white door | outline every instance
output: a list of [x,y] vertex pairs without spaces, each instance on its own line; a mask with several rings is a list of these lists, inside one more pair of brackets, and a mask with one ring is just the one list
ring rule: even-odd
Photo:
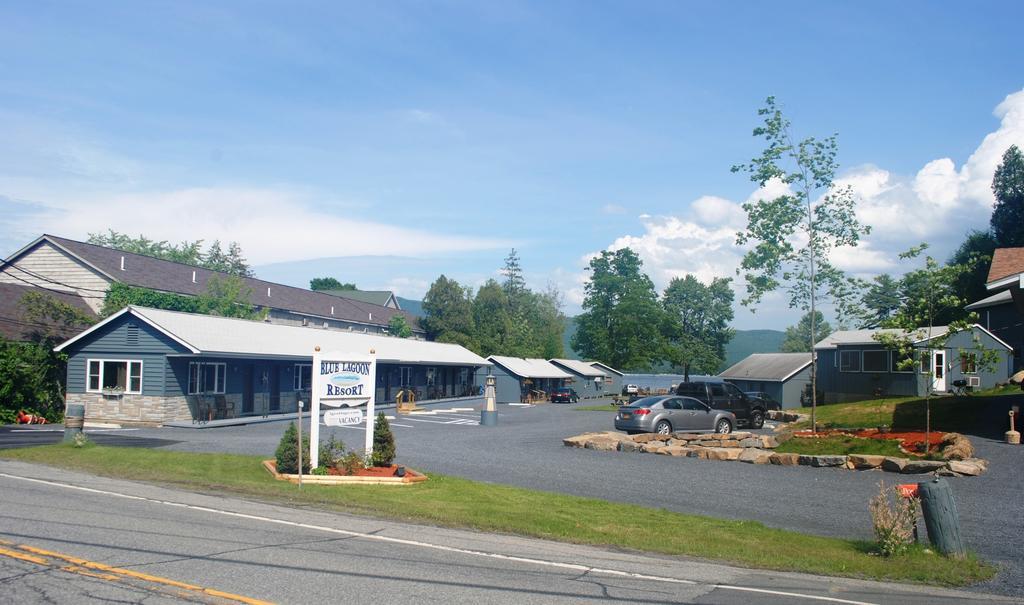
[[933,373],[932,380],[932,390],[936,392],[946,392],[945,359],[944,351],[933,351],[932,360],[932,369]]

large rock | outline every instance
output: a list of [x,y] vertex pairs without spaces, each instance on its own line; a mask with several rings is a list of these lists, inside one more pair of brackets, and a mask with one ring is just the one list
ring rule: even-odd
[[698,442],[691,442],[690,445],[698,445],[702,447],[719,447],[721,443],[721,440],[702,440]]
[[910,460],[903,468],[901,472],[904,474],[922,474],[931,473],[945,467],[947,463],[943,461],[917,460]]
[[655,433],[644,433],[631,436],[630,438],[633,442],[638,443],[645,443],[653,441],[661,441],[665,439],[665,436]]
[[572,447],[583,448],[588,440],[594,437],[603,434],[601,433],[586,433],[581,435],[571,437],[563,439],[563,443],[565,446]]
[[901,473],[908,462],[906,458],[887,457],[883,461],[881,467],[883,471]]
[[673,433],[672,437],[679,440],[690,441],[699,440],[703,439],[707,436],[702,434],[688,433],[683,433],[677,432]]
[[717,448],[707,448],[708,456],[709,459],[718,460],[737,460],[744,450],[741,448],[735,448],[719,447]]
[[745,448],[757,448],[761,447],[762,443],[762,439],[755,437],[751,437],[742,440],[738,442],[739,446]]
[[958,475],[977,476],[986,471],[986,466],[981,459],[973,459],[963,461],[951,460],[946,463],[949,470]]
[[658,454],[681,457],[689,456],[689,454],[694,448],[683,446],[670,445],[660,449]]
[[666,443],[662,441],[651,441],[651,442],[640,444],[640,452],[651,453],[658,453],[662,448],[667,447]]
[[799,465],[800,455],[795,453],[776,453],[771,454],[769,462],[774,465],[790,466]]
[[849,456],[849,460],[853,465],[854,468],[863,470],[879,468],[885,459],[885,456],[877,455],[851,454]]
[[741,440],[731,439],[724,439],[719,442],[719,447],[732,448],[737,448],[741,447]]
[[629,440],[623,440],[618,443],[619,451],[624,452],[640,452],[642,445]]
[[696,458],[701,459],[708,459],[710,450],[709,448],[697,447],[692,449],[687,453],[688,457]]
[[604,436],[598,436],[592,438],[586,442],[584,448],[599,451],[618,451],[620,440],[618,440]]
[[690,442],[687,440],[676,438],[670,438],[668,441],[668,445],[673,446],[684,446]]
[[738,458],[739,461],[755,464],[768,464],[770,461],[773,454],[774,453],[756,448],[745,448]]
[[799,462],[800,465],[807,465],[815,467],[837,467],[845,465],[847,461],[847,456],[843,455],[800,455]]
[[775,436],[769,435],[764,435],[759,437],[761,442],[760,447],[766,449],[773,449],[779,446],[778,441]]

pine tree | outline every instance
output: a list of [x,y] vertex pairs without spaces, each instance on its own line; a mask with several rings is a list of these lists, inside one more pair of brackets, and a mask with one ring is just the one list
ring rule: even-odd
[[382,411],[377,417],[374,428],[372,460],[372,465],[378,467],[388,467],[393,463],[396,453],[396,447],[394,437],[387,419]]

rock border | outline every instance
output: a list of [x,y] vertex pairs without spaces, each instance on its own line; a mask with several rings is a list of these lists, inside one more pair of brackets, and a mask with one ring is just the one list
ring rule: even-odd
[[667,435],[648,433],[632,435],[611,431],[586,433],[563,439],[564,446],[602,451],[637,452],[703,459],[737,461],[753,464],[768,464],[780,466],[806,466],[818,468],[842,468],[852,470],[878,470],[903,474],[933,474],[945,476],[977,476],[987,471],[988,461],[978,458],[937,461],[870,455],[807,455],[772,451],[779,445],[775,436],[739,432],[728,434],[674,433]]

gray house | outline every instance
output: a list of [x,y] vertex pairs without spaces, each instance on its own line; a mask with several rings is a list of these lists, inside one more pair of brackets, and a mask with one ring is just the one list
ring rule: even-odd
[[[1007,381],[1012,369],[1012,347],[976,323],[971,329],[950,334],[941,348],[930,346],[930,342],[948,335],[947,326],[920,329],[909,333],[897,330],[866,330],[838,331],[816,344],[818,390],[824,393],[824,402],[831,403],[861,400],[875,396],[923,396],[928,392],[951,392],[960,381],[968,389],[987,389]],[[872,337],[879,332],[888,332],[911,336],[914,343],[914,366],[910,369],[902,369],[898,352],[888,350]],[[982,349],[996,352],[998,360],[994,367],[984,368],[978,362]]]
[[606,375],[602,385],[603,392],[614,394],[620,393],[624,385],[623,382],[624,373],[601,362],[596,361],[586,362],[597,370],[602,372]]
[[568,385],[573,387],[581,398],[615,394],[615,392],[605,388],[609,378],[608,374],[590,363],[578,360],[564,359],[552,359],[547,360],[560,369],[571,375]]
[[1014,248],[999,248],[994,251],[986,283],[986,289],[994,294],[986,298],[968,305],[965,309],[978,313],[979,323],[999,338],[1014,348],[1014,372],[1024,369],[1024,246]]
[[752,354],[721,373],[722,378],[734,384],[743,391],[759,391],[767,394],[786,408],[800,407],[800,395],[811,381],[811,367],[812,361],[810,353],[767,353],[765,354]]
[[[493,364],[492,368],[479,370],[485,374],[489,370],[496,378],[496,402],[503,403],[524,402],[549,396],[552,391],[566,383],[572,376],[542,359],[529,359],[501,356],[490,356],[487,360]],[[477,384],[485,384],[482,378],[478,373]]]
[[477,396],[480,390],[474,380],[478,369],[491,363],[458,345],[401,338],[167,311],[129,306],[55,348],[68,354],[66,402],[85,405],[86,420],[135,424],[159,424],[170,421],[241,417],[295,411],[298,400],[308,401],[311,384],[311,363],[314,349],[365,354],[375,350],[377,361],[376,401],[392,402],[401,389],[414,389],[418,401]]

